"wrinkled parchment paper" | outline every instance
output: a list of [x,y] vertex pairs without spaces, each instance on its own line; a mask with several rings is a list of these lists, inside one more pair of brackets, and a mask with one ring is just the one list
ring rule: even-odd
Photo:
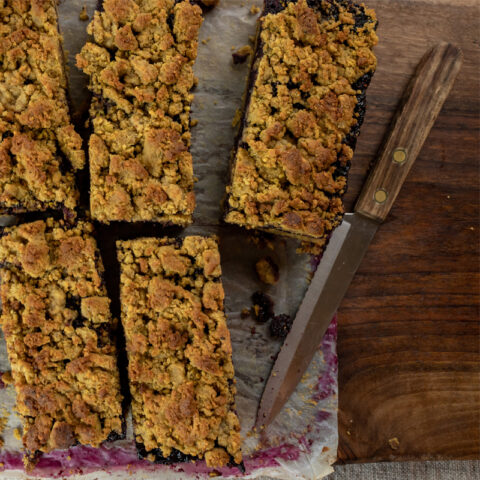
[[[259,247],[252,243],[249,232],[220,224],[221,206],[234,134],[231,122],[243,94],[248,64],[232,65],[232,47],[238,48],[249,43],[249,36],[254,35],[257,15],[250,12],[252,5],[262,6],[259,0],[221,0],[220,5],[205,15],[195,72],[199,80],[195,95],[192,117],[200,122],[193,130],[192,149],[195,173],[198,178],[196,189],[197,206],[194,225],[185,230],[185,234],[216,234],[220,236],[226,310],[231,335],[238,393],[236,402],[244,439],[245,478],[318,479],[331,472],[337,449],[337,382],[336,321],[332,322],[319,351],[297,390],[266,433],[252,433],[258,403],[275,356],[282,343],[269,337],[268,325],[256,324],[252,318],[241,319],[240,311],[251,305],[250,296],[255,290],[264,290],[275,300],[275,314],[285,313],[294,315],[306,289],[313,264],[309,256],[296,254],[297,241],[278,238],[274,240],[274,250]],[[137,459],[132,444],[131,421],[128,421],[127,440],[97,450],[86,447],[77,447],[45,456],[35,477],[52,475],[77,479],[175,479],[210,478],[204,463],[169,466],[156,466]],[[60,22],[70,66],[70,94],[74,110],[79,113],[87,107],[86,79],[74,66],[74,58],[86,39],[86,23],[79,20],[80,9],[85,4],[91,18],[97,0],[63,0],[59,6]],[[28,478],[21,470],[21,443],[12,432],[21,423],[14,413],[15,395],[12,387],[0,389],[0,414],[8,417],[8,423],[2,434],[5,444],[0,453],[0,460],[6,470],[0,473],[0,478],[11,480]],[[270,288],[260,284],[254,272],[254,263],[264,255],[271,255],[280,267],[280,281]],[[0,371],[10,370],[3,340],[0,346]],[[220,470],[223,479],[242,476],[235,467]]]

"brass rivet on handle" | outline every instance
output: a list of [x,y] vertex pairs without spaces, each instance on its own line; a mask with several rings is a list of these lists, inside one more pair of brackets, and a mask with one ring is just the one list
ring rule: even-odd
[[386,200],[388,196],[388,193],[383,189],[377,189],[374,195],[374,200],[379,204],[383,204]]
[[394,162],[398,164],[402,164],[406,161],[407,157],[407,154],[404,148],[398,148],[393,151],[392,157]]

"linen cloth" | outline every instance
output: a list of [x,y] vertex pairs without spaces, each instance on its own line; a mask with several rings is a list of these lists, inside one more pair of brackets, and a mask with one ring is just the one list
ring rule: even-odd
[[480,479],[480,461],[426,461],[424,462],[393,462],[362,464],[352,464],[335,466],[335,472],[324,478],[327,480],[475,480]]

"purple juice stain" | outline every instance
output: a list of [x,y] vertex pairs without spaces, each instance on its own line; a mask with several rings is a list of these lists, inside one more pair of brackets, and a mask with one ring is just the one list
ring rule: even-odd
[[[136,471],[147,472],[159,472],[169,470],[187,475],[209,478],[209,474],[213,469],[207,467],[204,461],[169,465],[154,464],[138,458],[134,442],[122,441],[122,445],[112,445],[96,448],[82,445],[61,451],[55,451],[42,456],[32,474],[48,478],[65,478],[75,474],[83,474],[101,471],[110,472],[126,471],[132,474]],[[278,460],[287,461],[295,461],[311,450],[312,440],[303,435],[294,439],[295,444],[286,442],[281,445],[253,453],[244,459],[246,473],[250,473],[258,469],[279,466]],[[319,376],[312,399],[317,401],[325,399],[335,392],[337,381],[338,360],[335,350],[337,335],[337,320],[335,316],[326,332],[321,347],[326,365],[324,369],[326,373]],[[0,461],[3,465],[0,471],[11,470],[23,470],[22,452],[5,451],[0,453]],[[234,466],[214,469],[220,474],[241,477],[242,473]],[[319,424],[326,420],[330,417],[330,413],[322,410],[316,413],[316,419]],[[0,377],[0,388],[5,386]]]

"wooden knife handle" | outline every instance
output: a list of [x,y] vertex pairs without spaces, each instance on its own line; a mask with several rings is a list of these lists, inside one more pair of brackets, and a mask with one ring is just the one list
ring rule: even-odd
[[440,111],[442,106],[450,91],[463,62],[463,57],[460,49],[450,44],[442,42],[436,46],[424,56],[417,68],[415,73],[405,92],[399,107],[396,112],[389,131],[379,152],[378,159],[365,184],[355,207],[355,211],[380,222],[384,221],[390,210]]

